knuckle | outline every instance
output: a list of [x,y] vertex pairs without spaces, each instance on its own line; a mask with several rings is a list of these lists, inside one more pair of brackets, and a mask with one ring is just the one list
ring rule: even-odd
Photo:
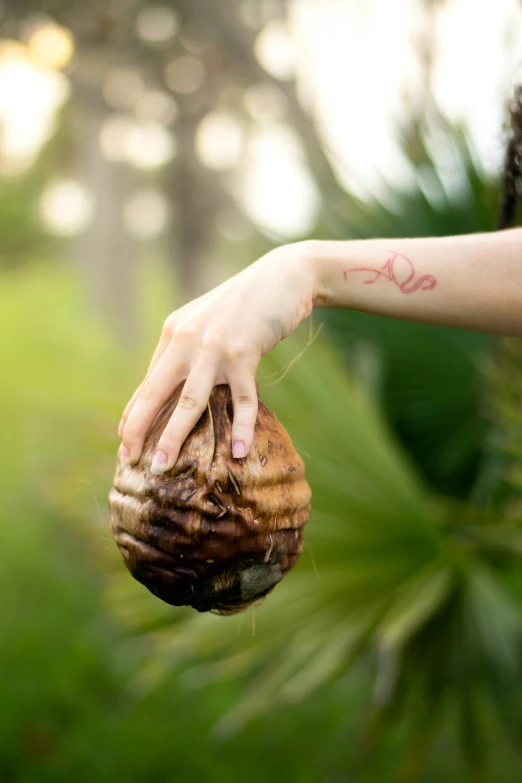
[[123,435],[122,441],[125,445],[129,446],[134,445],[139,442],[141,437],[141,433],[139,429],[131,423],[130,425],[126,424]]
[[157,449],[161,449],[165,451],[169,454],[177,447],[178,438],[172,430],[166,429],[162,434],[159,440],[157,445]]
[[251,395],[245,394],[241,394],[234,396],[233,401],[234,406],[238,408],[252,408],[252,409],[256,407],[256,401]]
[[175,320],[173,315],[171,313],[165,320],[163,324],[163,332],[169,335],[170,335],[174,332],[175,328]]
[[250,346],[246,342],[242,341],[234,341],[228,345],[226,352],[228,360],[235,363],[236,362],[245,360],[250,354]]
[[174,331],[174,339],[179,342],[190,342],[197,338],[198,334],[198,330],[196,326],[188,323],[185,323],[178,326]]
[[209,353],[214,354],[221,351],[223,347],[224,340],[221,334],[216,332],[211,333],[206,333],[203,337],[201,342],[201,346],[203,350]]
[[199,401],[195,397],[189,393],[183,392],[180,397],[178,403],[178,407],[184,410],[190,411],[194,411],[198,409],[199,405]]
[[151,399],[153,395],[154,389],[154,385],[150,377],[144,380],[144,381],[141,387],[138,395],[139,399],[143,401],[147,401]]

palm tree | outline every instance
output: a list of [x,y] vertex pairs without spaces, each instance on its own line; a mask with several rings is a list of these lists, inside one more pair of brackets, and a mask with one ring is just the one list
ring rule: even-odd
[[[226,620],[163,607],[123,576],[114,581],[113,604],[146,634],[155,652],[142,673],[148,687],[170,671],[189,667],[195,679],[242,678],[243,693],[215,727],[215,735],[226,738],[275,705],[298,703],[356,670],[370,688],[365,710],[361,767],[394,729],[401,728],[402,760],[390,780],[417,781],[441,739],[441,728],[459,748],[471,781],[494,780],[495,743],[509,743],[519,755],[521,722],[521,582],[519,577],[522,535],[519,525],[519,341],[500,341],[475,333],[374,317],[360,313],[329,312],[321,315],[334,345],[327,339],[313,341],[297,363],[305,333],[285,341],[264,360],[260,376],[270,379],[286,366],[279,383],[261,382],[261,395],[286,426],[306,461],[313,496],[313,514],[305,534],[305,551],[297,568],[251,618],[256,635],[241,616]],[[336,214],[338,237],[353,237],[463,234],[494,227],[499,185],[487,176],[464,129],[450,126],[431,101],[402,128],[402,146],[418,186],[401,192],[391,188],[368,203],[345,193]],[[428,46],[423,53],[428,88],[432,57]]]
[[[395,780],[412,781],[419,776],[445,722],[461,748],[473,780],[488,779],[488,756],[495,754],[491,736],[505,736],[520,751],[520,559],[522,538],[518,525],[519,461],[519,343],[495,341],[474,333],[399,322],[358,313],[324,313],[330,339],[314,340],[296,363],[306,337],[304,330],[277,347],[264,361],[260,372],[261,394],[289,430],[304,458],[313,492],[313,515],[305,533],[305,550],[297,568],[250,618],[201,616],[162,605],[119,570],[111,590],[114,608],[145,635],[153,652],[144,664],[140,684],[149,687],[171,671],[190,670],[197,681],[238,677],[245,688],[236,703],[214,728],[215,737],[228,737],[255,717],[282,704],[297,704],[356,672],[366,685],[362,764],[396,727],[402,728],[403,758]],[[283,86],[293,122],[298,128],[311,170],[326,196],[317,232],[340,238],[464,233],[492,228],[499,189],[482,172],[472,146],[460,129],[447,127],[440,115],[435,144],[420,114],[403,129],[403,148],[419,186],[401,193],[390,187],[381,200],[365,202],[342,189],[309,117],[301,110],[292,84]],[[182,241],[195,263],[185,271],[187,285],[212,233],[216,209],[228,195],[220,178],[203,171],[191,151],[195,120],[188,102],[182,114],[185,170],[178,170],[163,183],[170,196],[193,185],[206,195],[203,232],[194,230],[202,216],[183,200]],[[252,55],[253,36],[238,23],[237,6],[222,15],[223,3],[176,2],[186,17],[219,16],[220,31],[235,62],[242,63],[248,81],[263,77]],[[69,4],[56,1],[52,8],[69,23]],[[15,16],[32,10],[31,2],[13,6]],[[114,28],[101,25],[95,31],[109,41]],[[153,58],[145,66],[155,70],[159,58]],[[102,22],[105,6],[96,4]]]
[[[163,606],[120,574],[112,591],[116,607],[147,635],[154,651],[141,681],[149,687],[169,671],[190,668],[193,679],[241,678],[246,687],[236,704],[215,726],[215,735],[223,738],[238,731],[247,721],[279,704],[296,704],[330,682],[347,676],[357,662],[364,662],[363,677],[374,684],[365,709],[365,753],[370,755],[394,726],[405,725],[404,753],[397,780],[417,780],[445,720],[451,720],[474,781],[487,778],[488,734],[491,721],[519,747],[521,631],[519,560],[522,550],[522,535],[505,503],[493,502],[500,474],[479,501],[453,499],[429,488],[414,462],[393,436],[381,413],[359,381],[347,375],[337,354],[328,343],[316,339],[279,382],[261,383],[261,395],[288,429],[307,464],[308,478],[313,490],[313,513],[305,534],[305,551],[297,568],[251,617],[255,636],[242,615],[225,620]],[[292,363],[302,344],[303,333],[283,343],[263,361],[261,379]]]

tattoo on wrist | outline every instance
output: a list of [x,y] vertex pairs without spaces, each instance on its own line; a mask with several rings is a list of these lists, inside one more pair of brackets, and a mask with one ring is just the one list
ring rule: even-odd
[[403,294],[409,294],[419,290],[431,290],[436,286],[437,280],[433,275],[423,275],[414,281],[415,275],[415,269],[412,261],[403,255],[391,250],[391,255],[380,269],[370,267],[354,268],[343,272],[344,279],[347,280],[348,274],[354,272],[370,272],[375,275],[372,279],[364,280],[364,284],[371,284],[376,282],[381,276],[393,282],[400,290]]

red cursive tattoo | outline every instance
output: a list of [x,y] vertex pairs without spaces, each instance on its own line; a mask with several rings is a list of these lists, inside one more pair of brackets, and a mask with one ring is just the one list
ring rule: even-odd
[[343,276],[346,281],[349,272],[367,271],[375,274],[375,277],[364,281],[365,284],[375,283],[380,276],[382,276],[396,284],[403,294],[407,294],[415,292],[419,289],[424,290],[432,290],[435,286],[437,282],[435,277],[431,275],[423,275],[414,282],[412,282],[415,275],[415,271],[413,263],[405,256],[391,250],[392,255],[380,269],[368,268],[357,268],[344,271]]

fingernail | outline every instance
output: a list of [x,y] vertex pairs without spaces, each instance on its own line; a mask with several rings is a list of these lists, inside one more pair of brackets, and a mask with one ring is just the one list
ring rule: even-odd
[[126,446],[122,445],[121,447],[120,456],[120,460],[121,464],[125,466],[129,466],[130,464],[130,451]]
[[125,422],[123,418],[122,418],[118,426],[118,436],[122,437],[121,436],[123,433]]
[[155,475],[161,476],[165,472],[165,468],[168,462],[168,456],[163,450],[158,450],[154,456],[150,471]]
[[246,454],[246,447],[244,442],[240,441],[234,441],[232,450],[232,454],[234,458],[243,458]]

